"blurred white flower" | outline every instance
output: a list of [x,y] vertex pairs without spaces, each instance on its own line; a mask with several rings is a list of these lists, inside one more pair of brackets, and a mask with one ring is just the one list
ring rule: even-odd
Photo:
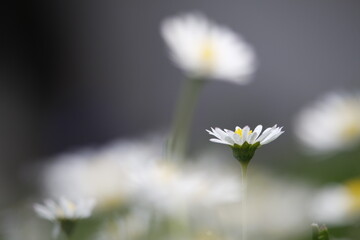
[[131,207],[137,204],[155,209],[165,214],[174,214],[186,208],[203,207],[211,207],[215,205],[238,200],[240,187],[238,179],[236,175],[219,174],[214,176],[203,170],[209,168],[210,163],[200,168],[190,165],[172,165],[167,162],[161,161],[162,142],[153,138],[140,141],[121,141],[99,150],[86,151],[60,156],[56,161],[45,168],[43,182],[47,194],[55,197],[64,196],[75,198],[86,197],[92,197],[96,199],[98,209],[111,209],[125,205]]
[[147,165],[137,177],[137,181],[139,185],[140,200],[143,205],[154,208],[165,214],[175,215],[182,211],[186,211],[190,209],[200,210],[202,208],[210,208],[218,205],[235,202],[239,200],[240,195],[239,191],[240,187],[237,176],[224,174],[218,175],[211,175],[206,172],[191,165],[189,167],[183,166],[176,166],[166,162],[159,162],[155,164]]
[[136,186],[133,181],[133,175],[140,171],[143,167],[143,162],[150,162],[159,157],[161,150],[161,140],[152,138],[139,141],[134,141],[125,140],[116,142],[98,150],[88,150],[62,155],[54,159],[55,160],[45,167],[42,180],[46,194],[56,197],[65,196],[75,198],[91,197],[96,199],[98,208],[105,210],[119,207],[130,202],[136,190]]
[[115,218],[109,219],[109,221],[104,222],[97,233],[94,238],[96,240],[108,240],[131,239],[142,239],[149,234],[150,228],[150,219],[151,215],[149,209],[132,208],[126,215],[120,216]]
[[50,199],[46,199],[43,204],[34,204],[34,209],[37,214],[42,218],[52,221],[63,220],[73,220],[86,218],[90,217],[93,209],[95,205],[95,199],[81,199],[76,201],[72,201],[68,199],[64,198],[60,198],[57,202]]
[[[253,168],[252,173],[249,177],[250,190],[249,191],[247,205],[249,213],[247,217],[248,225],[249,239],[291,239],[297,236],[307,236],[309,229],[309,225],[303,223],[310,222],[307,210],[310,203],[313,191],[310,187],[303,183],[286,178],[281,178],[255,168]],[[237,204],[221,208],[220,213],[222,225],[225,231],[234,236],[241,234],[238,227],[241,223],[241,205]]]
[[224,144],[232,146],[237,145],[241,146],[246,142],[250,144],[254,144],[258,142],[262,145],[268,144],[273,141],[281,135],[285,131],[282,131],[282,127],[278,127],[275,124],[272,128],[268,128],[261,134],[262,129],[262,125],[258,125],[253,131],[247,126],[243,127],[245,128],[236,127],[235,132],[227,129],[222,130],[219,128],[211,128],[211,130],[206,130],[209,134],[217,137],[209,140],[213,142]]
[[187,73],[190,77],[197,78],[208,78],[221,79],[239,83],[245,83],[249,81],[249,77],[255,70],[255,55],[253,50],[242,38],[226,27],[217,24],[209,20],[199,12],[192,14],[186,14],[166,19],[161,26],[161,33],[170,51],[171,58],[177,66]]
[[353,179],[343,184],[331,185],[326,187],[319,192],[315,196],[310,210],[311,216],[316,221],[325,223],[331,225],[343,225],[348,223],[356,217],[360,217],[360,179]]
[[311,151],[318,153],[324,153],[348,149],[359,143],[360,139],[360,94],[334,93],[329,93],[311,106],[306,108],[300,112],[295,122],[295,133],[302,143]]

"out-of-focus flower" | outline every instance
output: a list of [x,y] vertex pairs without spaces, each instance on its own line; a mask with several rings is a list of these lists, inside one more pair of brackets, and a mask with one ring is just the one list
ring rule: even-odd
[[39,216],[45,219],[52,221],[73,220],[86,218],[90,217],[93,209],[95,205],[95,199],[83,199],[75,201],[72,201],[65,198],[60,198],[58,202],[48,199],[44,201],[44,205],[38,204],[34,204],[34,209]]
[[39,204],[34,204],[34,209],[37,214],[42,218],[46,219],[54,223],[54,226],[52,234],[54,238],[59,237],[61,229],[65,235],[70,236],[78,220],[88,218],[91,216],[95,203],[95,199],[80,199],[76,201],[72,201],[66,198],[62,197],[57,202],[50,199],[45,200],[43,205]]
[[268,128],[261,134],[262,129],[262,125],[258,125],[253,131],[247,126],[243,127],[245,128],[236,127],[235,131],[228,130],[226,129],[222,130],[219,128],[211,128],[211,130],[206,130],[209,134],[214,136],[217,138],[211,138],[210,141],[212,142],[224,144],[229,145],[233,148],[233,156],[241,162],[246,164],[250,161],[254,154],[256,150],[259,146],[267,144],[273,141],[279,137],[284,131],[282,131],[282,127],[278,127],[275,124],[272,128]]
[[255,70],[255,55],[253,50],[242,38],[226,27],[217,24],[209,20],[200,13],[182,15],[167,19],[162,23],[161,30],[162,35],[170,51],[171,57],[175,64],[193,78],[207,78],[222,79],[238,83],[246,83],[250,79],[249,77]]
[[332,225],[342,225],[348,223],[355,218],[360,216],[360,179],[354,179],[349,181],[342,185],[334,185],[328,186],[323,189],[317,194],[315,195],[312,206],[310,212],[315,221],[326,223]]
[[116,218],[109,219],[108,221],[104,222],[95,236],[93,240],[107,240],[130,239],[144,239],[149,234],[150,228],[150,219],[151,215],[149,209],[132,208],[126,215]]
[[139,141],[134,141],[125,140],[113,143],[98,150],[88,150],[62,155],[58,157],[51,163],[45,167],[42,180],[46,194],[56,197],[65,196],[75,198],[91,197],[96,199],[97,203],[97,207],[103,210],[116,208],[125,205],[130,202],[136,190],[133,180],[134,176],[144,167],[143,162],[151,162],[160,156],[161,148],[161,144],[159,140],[152,138]]
[[62,156],[45,168],[45,172],[43,180],[46,192],[52,196],[68,196],[73,198],[92,197],[96,199],[98,208],[106,210],[110,208],[125,206],[132,207],[137,204],[157,210],[165,215],[178,213],[183,209],[210,208],[216,205],[239,200],[239,183],[238,176],[233,174],[209,174],[206,170],[211,166],[194,167],[190,165],[173,165],[168,162],[161,161],[161,153],[162,145],[154,138],[141,141],[122,141],[98,150],[86,151]]
[[301,111],[296,120],[295,125],[295,132],[297,136],[306,147],[313,152],[322,153],[348,149],[359,143],[360,139],[360,94],[334,93],[329,93],[311,106]]
[[[291,239],[297,236],[307,236],[310,227],[303,223],[310,222],[307,211],[310,203],[313,192],[312,188],[304,183],[273,175],[259,169],[253,168],[252,173],[249,177],[250,189],[247,204],[249,214],[247,218],[249,229],[248,228],[249,239]],[[233,236],[237,236],[241,233],[239,227],[242,221],[241,214],[242,209],[240,204],[236,204],[223,207],[219,211],[223,228],[223,231],[227,232]]]
[[95,150],[63,155],[45,169],[45,175],[43,179],[47,193],[53,196],[86,197],[92,197],[96,199],[98,207],[102,209],[114,208],[119,206],[140,203],[164,213],[175,213],[178,209],[199,206],[212,206],[230,201],[237,201],[239,193],[239,186],[237,176],[229,176],[223,175],[215,177],[207,175],[206,171],[188,166],[177,166],[161,161],[161,143],[153,138],[142,141],[122,141],[103,148],[99,152]]
[[210,176],[204,171],[193,167],[179,166],[172,165],[167,162],[158,162],[158,163],[146,166],[138,176],[137,180],[139,187],[140,196],[138,199],[147,206],[158,210],[166,215],[175,215],[182,211],[195,210],[199,210],[202,208],[210,208],[219,205],[238,201],[240,196],[238,180],[236,176],[223,174],[220,176]]

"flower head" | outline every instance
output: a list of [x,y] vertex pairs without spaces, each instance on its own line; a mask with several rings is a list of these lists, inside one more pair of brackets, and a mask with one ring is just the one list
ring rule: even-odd
[[[247,219],[248,226],[253,226],[248,229],[249,239],[261,239],[265,240],[282,239],[294,239],[294,236],[300,236],[309,230],[307,225],[302,223],[314,221],[314,219],[309,219],[309,205],[310,201],[313,196],[313,190],[311,186],[304,182],[289,178],[278,174],[274,174],[258,166],[257,168],[252,169],[250,179],[252,186],[257,186],[251,189],[251,193],[247,197],[247,208],[249,213]],[[225,208],[219,210],[219,215],[223,216],[222,221],[228,229],[234,229],[236,234],[241,234],[241,229],[238,228],[242,221],[242,216],[241,201],[237,204],[229,205]],[[220,158],[219,162],[223,164],[227,164]],[[236,235],[231,239],[238,239]],[[236,167],[232,170],[237,171]]]
[[74,152],[66,153],[56,157],[45,166],[42,175],[44,194],[57,198],[63,196],[67,196],[73,199],[92,198],[96,199],[96,208],[101,211],[120,208],[131,203],[134,194],[137,190],[132,179],[134,174],[140,171],[143,167],[145,162],[152,162],[161,155],[161,147],[162,142],[156,137],[149,136],[150,139],[146,138],[139,140],[119,140],[97,149],[79,150]]
[[316,153],[323,153],[344,150],[351,147],[360,142],[360,94],[334,93],[329,93],[311,106],[301,111],[295,123],[295,132],[300,141],[310,150]]
[[256,150],[259,146],[267,144],[273,141],[281,135],[285,131],[282,131],[282,127],[277,127],[277,125],[267,129],[262,132],[262,125],[258,125],[253,131],[247,126],[243,127],[245,128],[236,127],[235,131],[228,130],[226,129],[222,130],[219,128],[211,128],[211,130],[206,130],[209,134],[214,136],[217,138],[211,138],[210,141],[212,142],[224,144],[232,146],[234,157],[240,161],[247,164],[253,156]]
[[311,208],[311,212],[312,216],[315,220],[323,222],[332,225],[336,225],[347,224],[353,221],[356,221],[360,215],[360,181],[359,177],[354,179],[351,179],[342,184],[334,184],[326,186],[317,193],[314,196]]
[[76,220],[90,217],[93,209],[95,205],[95,199],[83,199],[76,201],[71,201],[65,198],[60,198],[58,202],[54,201],[50,199],[45,200],[43,205],[41,204],[35,204],[34,207],[35,212],[41,217],[48,220],[53,221]]
[[179,213],[179,209],[189,209],[198,211],[204,207],[209,208],[232,202],[236,202],[239,198],[240,194],[238,190],[239,186],[236,177],[230,174],[218,176],[212,174],[212,178],[208,178],[208,173],[201,168],[190,165],[175,165],[159,161],[159,162],[147,164],[135,177],[139,187],[139,201],[142,205],[149,206],[166,215],[171,215],[175,216]]
[[244,83],[248,81],[250,76],[255,70],[255,55],[253,50],[242,38],[226,27],[217,24],[209,20],[201,14],[197,13],[193,14],[187,14],[167,19],[162,24],[161,29],[161,33],[170,51],[171,57],[175,64],[184,71],[191,77],[198,78],[209,78],[222,79],[238,83]]

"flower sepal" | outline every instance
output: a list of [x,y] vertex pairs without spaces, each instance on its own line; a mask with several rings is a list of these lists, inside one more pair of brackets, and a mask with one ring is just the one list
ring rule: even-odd
[[235,144],[232,146],[231,147],[233,151],[233,155],[243,166],[247,166],[254,155],[258,147],[260,147],[260,142],[257,142],[253,144],[249,144],[248,142],[245,142],[241,145]]
[[69,237],[70,236],[72,235],[73,231],[78,220],[74,219],[60,219],[59,221],[61,230],[65,233],[65,235]]

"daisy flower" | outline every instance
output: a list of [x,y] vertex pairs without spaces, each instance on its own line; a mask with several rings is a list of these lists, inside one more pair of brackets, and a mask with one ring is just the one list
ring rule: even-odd
[[179,210],[186,210],[199,211],[205,208],[210,208],[229,203],[237,202],[240,197],[239,186],[237,177],[230,174],[214,175],[209,179],[209,173],[198,168],[192,165],[186,166],[173,165],[166,162],[160,162],[153,164],[148,164],[135,176],[139,187],[139,195],[138,199],[141,205],[149,206],[166,215],[175,216],[179,214]]
[[50,163],[44,166],[41,179],[44,193],[54,198],[58,198],[62,196],[66,196],[73,199],[90,198],[96,199],[96,208],[101,211],[106,211],[124,207],[132,202],[133,195],[137,190],[132,179],[134,174],[143,168],[144,161],[152,162],[161,155],[161,149],[162,143],[160,138],[151,136],[140,140],[119,140],[99,148],[83,150],[62,154],[51,159]]
[[166,19],[161,26],[161,33],[170,51],[170,56],[174,63],[190,77],[200,79],[204,78],[221,79],[237,83],[247,83],[250,75],[255,71],[255,54],[252,48],[239,36],[231,30],[224,26],[219,25],[209,20],[203,15],[199,13],[186,14]]
[[258,125],[253,131],[247,126],[241,128],[237,126],[234,131],[228,130],[226,129],[222,130],[218,128],[211,128],[211,130],[206,130],[209,134],[215,137],[210,139],[210,141],[217,143],[228,145],[232,148],[233,152],[233,156],[239,161],[241,165],[242,177],[242,211],[241,215],[242,219],[242,224],[241,228],[243,240],[247,239],[247,224],[246,220],[247,210],[247,192],[247,168],[250,161],[254,155],[257,148],[261,146],[269,143],[273,141],[279,137],[284,131],[282,131],[282,127],[277,127],[277,125],[266,129],[262,133],[263,125]]
[[95,205],[95,200],[90,198],[86,199],[80,199],[76,201],[72,201],[66,198],[62,197],[57,201],[46,199],[43,204],[34,204],[34,209],[38,216],[42,218],[46,219],[54,223],[54,228],[52,234],[54,238],[59,236],[61,230],[69,237],[72,233],[77,221],[81,219],[89,218]]
[[[293,239],[297,236],[302,236],[304,232],[309,231],[308,226],[303,223],[314,221],[314,219],[309,219],[309,207],[314,193],[312,188],[307,183],[271,173],[261,168],[252,169],[250,179],[253,187],[247,197],[247,209],[249,213],[247,216],[249,239]],[[243,210],[240,202],[220,210],[219,214],[222,218],[222,223],[226,231],[235,230],[237,236],[229,239],[238,239],[241,234],[241,224],[243,220],[241,215]]]
[[326,153],[348,149],[352,147],[360,142],[360,94],[338,93],[333,92],[326,95],[312,105],[306,108],[300,112],[295,122],[295,134],[304,146],[314,153]]
[[226,129],[223,130],[219,128],[211,128],[211,130],[206,130],[209,134],[215,137],[210,139],[211,142],[219,143],[231,146],[233,150],[234,157],[240,161],[246,164],[250,161],[254,154],[257,148],[261,146],[269,143],[273,141],[279,137],[284,131],[282,131],[282,127],[277,127],[277,125],[266,129],[262,132],[262,125],[258,125],[253,131],[246,125],[243,129],[237,126],[234,131]]
[[315,193],[313,200],[310,211],[311,217],[317,221],[326,223],[330,225],[335,225],[337,226],[351,223],[357,219],[360,215],[360,178],[356,178],[348,181],[342,184],[337,184],[329,185],[320,190],[316,195]]
[[64,198],[60,198],[58,202],[50,199],[45,200],[43,204],[35,204],[34,207],[35,212],[42,218],[52,221],[56,221],[84,219],[90,217],[93,209],[95,205],[95,199],[83,199],[76,201],[72,201],[68,199]]

